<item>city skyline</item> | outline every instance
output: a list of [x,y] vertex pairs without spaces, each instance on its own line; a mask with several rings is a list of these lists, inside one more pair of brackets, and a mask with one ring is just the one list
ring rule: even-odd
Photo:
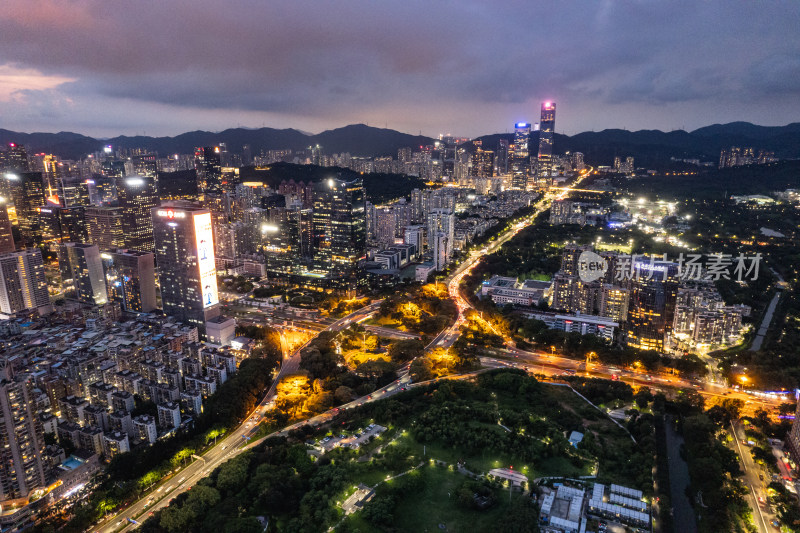
[[799,42],[791,28],[800,8],[795,4],[740,5],[675,2],[657,4],[581,3],[548,11],[537,5],[508,3],[501,6],[471,4],[424,6],[424,21],[414,6],[377,6],[353,2],[331,6],[294,5],[277,13],[270,7],[236,3],[221,7],[194,3],[191,10],[162,12],[159,3],[126,10],[88,0],[65,6],[9,1],[0,6],[0,109],[4,128],[26,131],[73,131],[98,136],[121,134],[170,135],[193,129],[267,126],[317,132],[356,122],[433,136],[443,133],[471,136],[508,131],[516,121],[535,122],[541,101],[555,100],[561,107],[557,132],[570,134],[604,128],[689,130],[709,124],[742,120],[769,126],[800,120]]

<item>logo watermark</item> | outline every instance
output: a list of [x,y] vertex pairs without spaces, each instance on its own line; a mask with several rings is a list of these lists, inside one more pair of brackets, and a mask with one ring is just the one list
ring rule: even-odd
[[717,281],[722,279],[741,282],[758,280],[763,254],[746,255],[741,253],[737,256],[722,253],[700,254],[680,254],[672,261],[664,254],[660,255],[626,254],[604,257],[592,251],[583,251],[579,257],[577,267],[579,278],[585,282],[591,282],[606,277],[613,261],[613,277],[615,281],[660,279],[664,281],[671,277],[683,281]]

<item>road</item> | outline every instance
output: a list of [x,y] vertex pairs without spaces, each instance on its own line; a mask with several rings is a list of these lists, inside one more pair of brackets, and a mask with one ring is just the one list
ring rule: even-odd
[[[258,421],[266,413],[270,403],[274,398],[276,387],[281,377],[299,370],[300,352],[308,343],[304,344],[293,353],[289,353],[285,337],[281,335],[281,340],[284,357],[279,373],[269,390],[243,423],[222,438],[211,448],[198,459],[156,486],[146,495],[123,510],[107,519],[93,530],[105,533],[129,531],[136,528],[137,524],[129,521],[142,522],[148,518],[150,514],[168,505],[172,498],[190,489],[196,483],[224,462],[241,452],[258,429]],[[380,305],[379,301],[358,310],[330,324],[324,329],[332,331],[339,331],[375,312]],[[328,412],[314,419],[290,427],[295,427],[305,423],[321,423],[327,418],[333,417],[338,410]],[[386,387],[396,386],[390,391],[395,394],[402,386],[397,382]],[[372,394],[370,400],[387,393],[382,390]]]
[[775,530],[770,527],[770,522],[776,518],[775,514],[768,508],[768,500],[765,485],[769,482],[769,478],[765,483],[761,468],[755,464],[746,441],[743,429],[740,424],[731,422],[731,431],[734,441],[733,449],[737,452],[744,475],[743,483],[748,488],[748,502],[753,512],[753,520],[759,533],[769,533]]
[[457,318],[453,325],[440,335],[440,347],[449,348],[456,341],[459,335],[459,329],[465,320],[464,312],[472,307],[468,299],[464,298],[459,289],[461,281],[478,263],[483,256],[496,252],[500,247],[515,236],[534,221],[536,217],[549,208],[551,201],[565,197],[574,188],[578,187],[585,178],[590,175],[593,168],[589,168],[579,175],[575,182],[569,187],[559,188],[559,193],[547,192],[534,204],[535,212],[516,222],[507,230],[481,249],[472,251],[469,255],[446,280],[449,296],[456,304],[458,312]]

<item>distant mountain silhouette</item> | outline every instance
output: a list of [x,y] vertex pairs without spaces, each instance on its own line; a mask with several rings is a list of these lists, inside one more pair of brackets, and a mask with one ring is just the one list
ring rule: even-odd
[[[319,144],[325,154],[348,152],[355,156],[396,156],[399,148],[432,144],[433,138],[412,135],[389,129],[371,127],[363,124],[355,124],[310,135],[295,129],[250,128],[233,128],[219,132],[191,131],[173,137],[121,136],[104,140],[69,132],[49,133],[23,133],[0,129],[0,143],[18,142],[26,146],[31,153],[43,152],[56,154],[68,159],[76,159],[100,149],[107,144],[122,148],[145,148],[163,155],[174,153],[191,153],[195,147],[226,143],[229,151],[239,154],[246,143],[255,155],[262,150],[279,149],[301,150]],[[800,122],[778,127],[760,126],[745,122],[735,122],[728,124],[716,124],[688,132],[681,130],[666,132],[655,130],[630,131],[617,129],[581,133],[571,136],[555,134],[555,153],[581,151],[589,163],[596,164],[610,164],[614,157],[635,156],[637,166],[659,165],[674,158],[697,158],[707,161],[718,161],[720,150],[731,146],[747,146],[774,151],[779,158],[800,159]],[[484,149],[496,150],[499,138],[513,139],[513,134],[492,134],[479,137]],[[537,153],[538,132],[531,134],[531,154]]]

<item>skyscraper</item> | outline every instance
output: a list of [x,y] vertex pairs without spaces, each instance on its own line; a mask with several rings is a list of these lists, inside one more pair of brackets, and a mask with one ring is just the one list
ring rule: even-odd
[[5,150],[0,151],[0,171],[5,172],[11,172],[15,173],[22,172],[26,172],[30,170],[27,153],[24,147],[18,143],[13,142],[8,144]]
[[478,177],[492,177],[494,173],[494,152],[485,150],[478,146],[472,156],[471,165],[472,163],[472,170],[471,175]]
[[539,185],[549,185],[549,180],[552,171],[553,155],[553,145],[556,110],[556,104],[552,102],[543,102],[541,108],[541,114],[539,134],[539,148],[537,166],[537,181]]
[[27,497],[31,491],[44,486],[46,482],[44,469],[42,460],[45,446],[43,429],[36,412],[37,395],[32,378],[26,375],[18,375],[14,379],[4,378],[0,381],[0,501]]
[[5,174],[8,189],[15,208],[19,228],[22,239],[26,246],[31,246],[40,239],[39,216],[39,209],[45,202],[43,190],[42,172],[21,172],[19,173],[9,173]]
[[80,206],[70,207],[63,207],[59,205],[48,204],[39,209],[39,216],[42,233],[42,242],[52,245],[67,242],[82,242],[86,240],[87,236],[86,232],[84,208]]
[[200,332],[205,336],[205,321],[220,315],[211,215],[210,210],[183,201],[166,204],[152,210],[155,243],[163,310],[166,315],[171,316],[197,327]]
[[7,253],[16,251],[13,234],[13,226],[8,212],[9,204],[7,200],[3,198],[0,198],[0,254]]
[[78,243],[65,243],[59,246],[58,259],[63,285],[75,291],[75,295],[78,300],[95,305],[105,305],[108,301],[104,271],[99,249],[97,245]]
[[629,290],[628,319],[626,325],[626,342],[628,346],[639,349],[663,351],[665,334],[669,333],[672,329],[679,282],[678,275],[678,267],[676,263],[639,258],[635,261],[631,278],[623,283]]
[[222,180],[221,161],[220,146],[215,147],[204,147],[195,149],[195,166],[200,190],[204,192],[221,192],[222,188]]
[[530,163],[529,144],[531,129],[531,124],[524,122],[519,122],[515,124],[515,134],[511,168],[512,168],[512,187],[523,190],[527,189],[528,181],[530,174]]
[[118,207],[104,207],[87,207],[84,214],[87,233],[87,239],[88,243],[98,245],[100,250],[108,250],[124,247],[123,231],[122,226],[122,209]]
[[314,251],[314,269],[327,273],[330,278],[341,278],[353,273],[358,261],[366,255],[366,231],[365,196],[362,179],[358,178],[350,182],[331,178],[313,184],[313,227]]
[[127,311],[148,313],[156,309],[155,271],[154,253],[132,250],[118,250],[114,252],[102,254],[105,276],[109,298],[122,303],[123,309]]
[[[427,222],[427,231],[429,247],[434,251],[434,261],[438,265],[446,266],[450,261],[452,257],[455,225],[455,216],[453,210],[446,208],[434,208],[429,211]],[[437,267],[438,270],[442,269]]]
[[41,251],[37,249],[16,252],[0,255],[0,313],[11,314],[22,311],[37,310],[41,313],[50,312],[50,301],[47,289],[44,266]]
[[159,205],[159,201],[154,178],[138,176],[129,176],[117,179],[117,194],[119,205],[122,210],[122,224],[124,244],[126,248],[144,251],[154,251],[152,210]]

